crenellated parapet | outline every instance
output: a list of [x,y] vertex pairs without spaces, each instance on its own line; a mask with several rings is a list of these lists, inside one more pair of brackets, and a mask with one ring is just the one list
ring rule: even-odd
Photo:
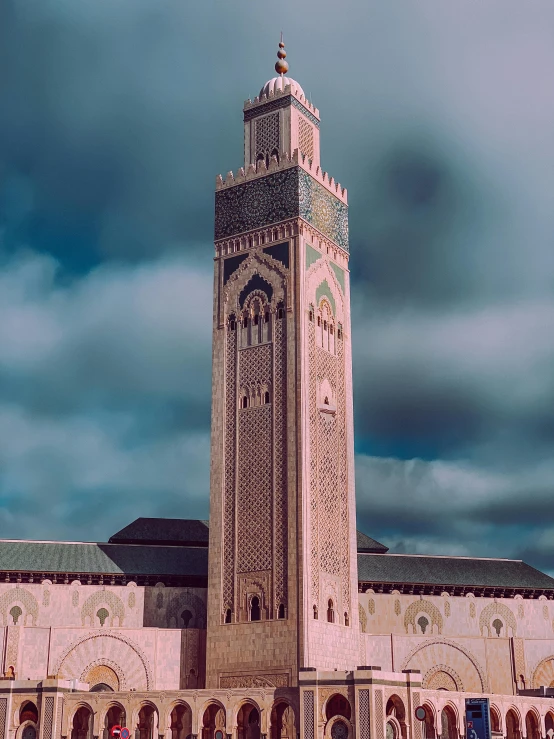
[[243,166],[235,173],[229,171],[224,180],[220,173],[216,178],[216,191],[229,188],[239,184],[263,177],[270,173],[279,172],[295,166],[299,166],[311,175],[313,179],[323,186],[343,203],[347,205],[347,189],[342,187],[340,183],[318,166],[314,166],[310,159],[295,149],[291,157],[287,152],[282,152],[279,157],[272,157],[268,167],[263,159],[256,164],[250,164],[246,170]]

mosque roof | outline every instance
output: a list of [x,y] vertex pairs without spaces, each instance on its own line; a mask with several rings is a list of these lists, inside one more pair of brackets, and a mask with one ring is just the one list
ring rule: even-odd
[[383,554],[388,551],[388,547],[382,544],[358,530],[357,531],[357,551],[360,553],[368,553]]
[[554,579],[520,560],[494,559],[424,555],[388,554],[372,554],[358,553],[358,581],[369,584],[403,585],[410,584],[417,592],[417,585],[448,588],[477,589],[494,589],[536,591],[554,591]]
[[208,521],[188,519],[145,518],[140,517],[110,537],[109,543],[134,544],[162,544],[184,546],[207,547],[209,539],[209,525]]
[[185,577],[206,579],[208,568],[208,551],[206,547],[198,547],[97,543],[12,540],[0,540],[0,571],[11,572],[92,574],[138,576],[145,577],[152,576]]

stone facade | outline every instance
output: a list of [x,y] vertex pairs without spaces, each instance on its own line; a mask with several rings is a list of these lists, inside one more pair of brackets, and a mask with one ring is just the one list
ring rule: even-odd
[[[319,113],[292,80],[287,87],[244,103],[245,164],[237,173],[217,178],[213,330],[212,434],[209,559],[206,550],[206,522],[172,521],[169,534],[160,520],[139,519],[103,545],[43,542],[0,542],[0,631],[0,653],[5,680],[0,680],[0,739],[108,739],[114,727],[126,727],[133,739],[422,739],[466,738],[465,697],[489,697],[493,737],[512,739],[554,737],[554,689],[554,580],[521,563],[504,561],[493,568],[476,560],[405,563],[366,536],[358,559],[355,519],[349,258],[346,191],[320,168]],[[419,574],[409,581],[400,576],[411,568]],[[415,719],[415,708],[424,707],[425,719]]]

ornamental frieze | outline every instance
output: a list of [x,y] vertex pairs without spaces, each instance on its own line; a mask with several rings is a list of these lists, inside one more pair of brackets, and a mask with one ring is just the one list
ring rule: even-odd
[[303,219],[344,250],[348,251],[348,206],[337,198],[301,167],[291,167],[281,171],[274,172],[264,177],[242,183],[216,192],[215,215],[215,239],[218,240],[283,221],[290,218],[299,217]]

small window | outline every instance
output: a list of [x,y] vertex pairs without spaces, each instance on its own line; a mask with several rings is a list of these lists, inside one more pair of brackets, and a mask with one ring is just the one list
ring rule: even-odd
[[309,314],[309,321],[312,322],[313,322],[314,318],[313,312],[310,309]]
[[264,394],[264,402],[265,404],[269,404],[270,402],[270,395],[268,391],[267,390]]
[[236,325],[235,320],[231,320],[229,324],[229,327],[231,331],[235,331],[235,327]]
[[327,330],[327,322],[328,321],[324,320],[324,325],[323,323],[324,330]]
[[278,311],[278,318],[281,319],[282,319],[284,315],[284,311],[283,308],[279,308]]
[[349,626],[349,617],[347,612],[345,612],[344,615],[344,624],[345,626]]
[[96,614],[100,622],[100,625],[103,626],[105,622],[109,615],[109,612],[104,608],[100,608]]
[[242,408],[247,408],[248,404],[248,400],[246,396],[245,395],[242,399]]
[[321,317],[319,316],[318,315],[317,322],[318,327],[321,326]]
[[503,627],[503,622],[499,619],[495,619],[492,623],[492,625],[498,637],[499,636]]
[[269,321],[269,317],[270,315],[268,311],[266,311],[264,315],[264,319],[265,323],[268,323]]
[[324,401],[324,403],[325,405],[329,405],[329,400],[328,396],[325,396]]
[[232,613],[230,608],[228,608],[225,613],[225,623],[227,624],[231,623]]
[[328,602],[327,616],[327,620],[330,624],[335,622],[335,618],[333,601],[330,598]]
[[257,621],[261,620],[260,600],[258,596],[254,596],[251,601],[250,608],[250,621]]
[[246,328],[248,327],[248,318],[245,316],[243,320],[243,327]]
[[330,334],[333,335],[334,333],[334,327],[331,323],[329,326],[329,328]]
[[285,608],[284,604],[280,604],[278,610],[278,619],[284,619],[285,617]]
[[254,325],[257,326],[259,322],[259,316],[256,314],[254,317]]
[[316,605],[314,605],[313,608],[313,617],[316,621],[318,618],[318,610]]

